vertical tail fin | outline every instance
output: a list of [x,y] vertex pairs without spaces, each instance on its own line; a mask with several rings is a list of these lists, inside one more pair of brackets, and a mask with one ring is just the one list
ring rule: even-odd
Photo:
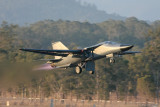
[[[60,41],[52,43],[52,46],[53,50],[70,50],[61,42]],[[63,57],[60,56],[55,56],[55,59],[59,59]]]
[[61,42],[60,41],[52,43],[52,46],[53,50],[70,50]]

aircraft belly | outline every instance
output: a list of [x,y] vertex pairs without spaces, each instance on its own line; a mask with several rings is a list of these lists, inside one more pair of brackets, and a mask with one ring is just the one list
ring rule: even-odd
[[74,57],[73,55],[68,55],[67,57],[63,57],[62,61],[58,62],[59,63],[54,63],[55,66],[61,66],[65,65],[76,64],[82,61],[82,58],[78,57]]

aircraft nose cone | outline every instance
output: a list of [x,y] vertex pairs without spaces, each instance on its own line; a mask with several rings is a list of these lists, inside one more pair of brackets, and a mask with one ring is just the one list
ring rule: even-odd
[[126,51],[132,48],[133,47],[135,47],[133,45],[129,45],[121,44],[120,47],[121,52],[122,51]]

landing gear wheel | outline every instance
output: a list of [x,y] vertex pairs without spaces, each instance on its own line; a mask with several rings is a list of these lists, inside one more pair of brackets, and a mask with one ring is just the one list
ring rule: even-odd
[[110,58],[110,63],[115,63],[115,59],[114,58]]
[[82,68],[78,66],[76,68],[76,73],[79,74],[82,72]]
[[89,74],[94,74],[94,71],[89,71]]

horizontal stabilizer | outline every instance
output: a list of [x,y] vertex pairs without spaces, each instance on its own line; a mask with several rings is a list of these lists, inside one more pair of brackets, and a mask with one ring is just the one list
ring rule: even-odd
[[121,55],[131,54],[142,53],[138,51],[126,51],[118,54]]

